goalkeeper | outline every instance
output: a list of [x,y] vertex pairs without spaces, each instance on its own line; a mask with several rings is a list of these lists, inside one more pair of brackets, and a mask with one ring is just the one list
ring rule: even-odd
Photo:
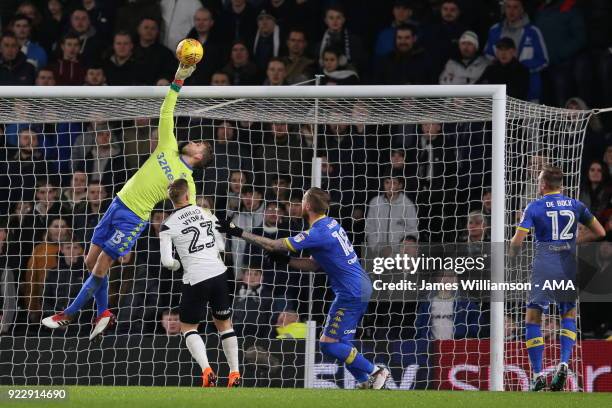
[[85,261],[87,268],[91,273],[83,285],[78,295],[64,311],[43,319],[42,324],[53,329],[67,325],[91,298],[95,299],[97,314],[90,337],[90,341],[103,333],[114,322],[114,316],[108,308],[108,271],[114,262],[128,253],[142,232],[147,226],[151,211],[157,203],[168,198],[168,186],[173,180],[181,178],[188,180],[190,203],[195,204],[195,186],[192,175],[193,167],[203,167],[211,160],[212,152],[210,145],[204,142],[190,142],[179,145],[173,133],[174,119],[174,110],[179,93],[184,81],[195,71],[195,65],[188,66],[180,65],[161,107],[159,127],[159,140],[157,148],[142,166],[128,181],[115,198],[94,230],[91,245]]
[[217,230],[230,236],[239,237],[251,244],[259,246],[268,251],[290,251],[295,252],[308,248],[312,254],[312,258],[290,258],[286,255],[278,254],[270,254],[270,258],[276,262],[288,263],[293,268],[309,271],[324,270],[328,275],[331,287],[336,297],[330,308],[326,325],[320,339],[320,349],[322,353],[343,363],[359,384],[359,388],[383,389],[390,372],[386,368],[378,367],[364,357],[351,343],[359,323],[367,307],[372,291],[371,281],[363,269],[346,233],[337,221],[325,215],[329,207],[329,195],[319,188],[313,187],[306,192],[302,200],[303,212],[311,228],[293,237],[275,240],[245,232],[228,220],[219,220]]

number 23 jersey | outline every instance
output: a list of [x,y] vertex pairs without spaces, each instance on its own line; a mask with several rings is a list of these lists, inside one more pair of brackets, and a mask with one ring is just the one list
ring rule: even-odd
[[329,278],[331,288],[337,297],[343,299],[355,299],[360,298],[363,303],[369,301],[372,292],[371,281],[362,267],[345,231],[335,219],[328,217],[322,217],[313,222],[310,229],[290,238],[286,238],[286,244],[294,253],[304,249],[309,249],[312,257],[327,274]]
[[223,274],[227,269],[221,258],[220,252],[224,250],[224,240],[221,234],[215,228],[217,217],[208,210],[195,205],[189,205],[175,210],[162,224],[160,233],[161,251],[168,250],[164,243],[169,238],[174,245],[179,256],[183,267],[183,283],[192,285],[219,275]]

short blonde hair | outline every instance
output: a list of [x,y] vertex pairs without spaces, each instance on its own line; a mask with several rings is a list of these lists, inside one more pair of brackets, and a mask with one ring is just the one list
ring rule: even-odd
[[174,203],[178,202],[189,190],[188,182],[184,179],[177,179],[172,182],[168,187],[168,193],[170,200]]
[[320,188],[316,187],[311,187],[306,193],[304,197],[310,205],[312,211],[318,214],[322,214],[326,213],[329,208],[330,200],[329,194],[325,191]]

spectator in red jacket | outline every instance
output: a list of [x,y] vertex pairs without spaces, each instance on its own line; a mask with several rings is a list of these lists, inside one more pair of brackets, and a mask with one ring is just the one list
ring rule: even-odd
[[85,77],[85,68],[79,60],[80,41],[78,36],[75,34],[67,34],[62,39],[60,45],[61,58],[50,66],[54,73],[57,85],[82,85]]

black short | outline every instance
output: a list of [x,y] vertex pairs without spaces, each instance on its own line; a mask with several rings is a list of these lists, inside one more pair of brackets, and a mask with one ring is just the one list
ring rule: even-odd
[[198,324],[205,319],[207,303],[211,306],[213,317],[219,320],[228,320],[231,316],[231,308],[228,291],[227,278],[226,273],[221,274],[193,285],[187,284],[183,284],[180,305],[180,318],[181,322],[191,324]]

